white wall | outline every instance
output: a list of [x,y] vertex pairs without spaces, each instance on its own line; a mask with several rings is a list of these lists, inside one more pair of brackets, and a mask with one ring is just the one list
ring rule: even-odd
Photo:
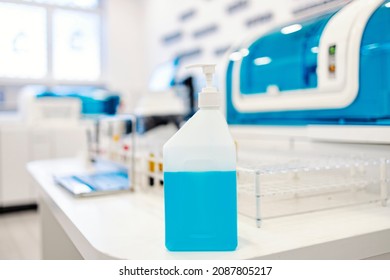
[[106,47],[106,69],[107,84],[111,90],[119,91],[123,96],[127,111],[131,111],[134,107],[137,100],[142,91],[144,91],[146,86],[146,77],[144,64],[146,55],[145,50],[145,45],[144,4],[142,0],[105,0],[106,10],[106,17],[105,15],[107,30],[106,29],[107,38],[105,39]]
[[[315,4],[326,4],[308,10],[298,15],[300,17],[304,17],[318,12],[333,6],[348,2],[349,0],[257,0],[248,0],[247,8],[242,9],[233,14],[227,14],[227,7],[241,2],[238,0],[165,0],[145,0],[145,13],[147,56],[147,66],[146,73],[150,73],[157,64],[173,58],[180,52],[198,47],[202,48],[203,52],[201,56],[186,60],[185,64],[204,62],[221,63],[227,57],[215,55],[215,50],[221,47],[230,45],[242,41],[245,37],[250,36],[270,27],[291,21],[294,17],[293,10]],[[248,28],[245,22],[250,19],[262,14],[266,14],[270,12],[274,15],[271,21]],[[213,23],[218,24],[218,31],[202,38],[194,38],[193,32]],[[163,36],[179,30],[184,34],[180,40],[163,45],[162,40]],[[196,15],[186,21],[180,21],[180,15],[192,8],[196,10]]]

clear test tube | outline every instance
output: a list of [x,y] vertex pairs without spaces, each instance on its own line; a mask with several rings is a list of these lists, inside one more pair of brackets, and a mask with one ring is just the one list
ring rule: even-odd
[[148,156],[148,183],[150,187],[153,187],[155,184],[155,180],[154,176],[156,169],[155,156],[153,152],[150,152]]
[[[163,175],[163,156],[161,151],[160,151],[160,155],[158,159],[158,166],[159,182],[159,183],[162,188],[164,184]],[[162,150],[162,146],[161,148],[160,150]]]
[[380,161],[380,178],[381,200],[381,204],[384,208],[387,204],[387,202],[389,195],[387,174],[387,170],[389,166],[390,161],[383,158]]
[[259,229],[261,226],[261,221],[262,223],[261,214],[261,202],[260,183],[260,171],[257,170],[255,173],[254,178],[255,193],[256,207],[256,225]]

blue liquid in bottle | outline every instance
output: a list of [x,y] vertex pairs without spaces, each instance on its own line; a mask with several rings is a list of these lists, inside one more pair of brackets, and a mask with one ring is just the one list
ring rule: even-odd
[[236,171],[212,171],[208,172],[164,172],[165,224],[166,246],[169,251],[231,251],[236,249],[237,245],[237,205],[236,182]]

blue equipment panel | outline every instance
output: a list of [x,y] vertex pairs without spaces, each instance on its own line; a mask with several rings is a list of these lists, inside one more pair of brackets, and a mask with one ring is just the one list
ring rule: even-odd
[[115,115],[120,104],[121,99],[119,95],[115,93],[111,93],[106,92],[105,96],[99,96],[101,90],[96,88],[79,88],[77,89],[60,89],[57,91],[46,91],[36,95],[37,98],[75,98],[80,99],[82,108],[81,113],[85,115],[96,115],[100,114],[107,115]]
[[313,88],[317,87],[317,76],[316,72],[317,64],[317,55],[320,38],[323,30],[327,23],[334,13],[332,13],[319,18],[302,23],[299,31],[287,35],[280,32],[280,29],[274,31],[254,42],[249,48],[249,55],[243,59],[240,71],[241,78],[240,85],[242,94],[253,94],[266,93],[268,85],[277,85],[281,91],[309,88]]

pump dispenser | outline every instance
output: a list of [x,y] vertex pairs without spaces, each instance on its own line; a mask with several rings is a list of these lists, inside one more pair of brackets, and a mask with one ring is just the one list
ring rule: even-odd
[[206,77],[206,85],[199,94],[199,109],[196,113],[164,146],[163,152],[164,170],[165,235],[166,248],[171,251],[232,251],[237,247],[237,202],[236,179],[236,154],[234,142],[231,136],[225,119],[219,109],[220,105],[220,93],[212,84],[213,75],[215,71],[215,65],[209,64],[193,65],[187,68],[201,67]]
[[202,88],[201,92],[199,94],[198,103],[198,108],[219,107],[220,105],[220,94],[217,89],[217,88],[213,86],[212,81],[213,83],[213,76],[215,72],[215,65],[213,64],[197,64],[187,67],[187,69],[201,67],[206,78],[206,87]]

